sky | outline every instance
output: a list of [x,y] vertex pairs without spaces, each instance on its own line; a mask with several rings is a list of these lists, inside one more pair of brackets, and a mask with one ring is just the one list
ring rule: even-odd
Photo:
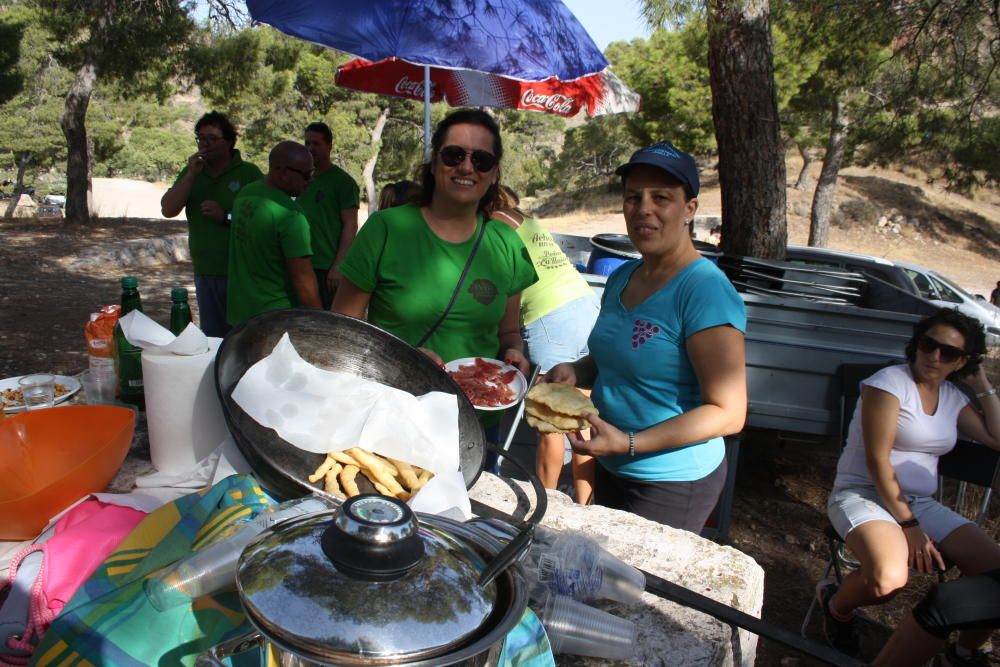
[[638,0],[563,0],[594,40],[598,47],[604,51],[609,43],[615,41],[629,41],[636,37],[649,37],[649,32],[640,16]]

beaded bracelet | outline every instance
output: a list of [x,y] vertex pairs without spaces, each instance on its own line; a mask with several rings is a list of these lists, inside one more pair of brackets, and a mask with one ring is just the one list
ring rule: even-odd
[[996,387],[991,387],[991,388],[975,394],[975,398],[979,399],[990,396],[997,395],[998,391]]
[[629,447],[628,448],[628,454],[631,458],[635,456],[635,435],[633,431],[629,431],[628,434]]

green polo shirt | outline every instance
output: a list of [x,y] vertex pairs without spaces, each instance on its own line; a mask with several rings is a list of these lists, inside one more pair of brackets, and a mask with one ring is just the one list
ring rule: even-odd
[[232,326],[260,313],[300,305],[286,266],[286,258],[311,256],[309,224],[300,206],[288,195],[260,180],[246,186],[236,197],[231,228],[227,296],[227,320]]
[[[234,150],[232,158],[226,169],[217,176],[211,176],[205,168],[196,177],[186,203],[185,212],[189,226],[189,248],[195,275],[227,276],[228,269],[229,237],[229,225],[206,218],[199,209],[204,201],[216,201],[227,211],[232,211],[236,195],[244,186],[261,178],[263,173],[254,165],[243,161],[238,150]],[[174,182],[175,187],[189,170],[186,165]]]
[[327,171],[314,177],[307,190],[296,200],[302,207],[309,221],[313,251],[312,265],[315,269],[328,270],[336,257],[339,247],[343,226],[341,212],[347,209],[358,209],[360,200],[359,187],[352,177],[342,169],[334,165]]

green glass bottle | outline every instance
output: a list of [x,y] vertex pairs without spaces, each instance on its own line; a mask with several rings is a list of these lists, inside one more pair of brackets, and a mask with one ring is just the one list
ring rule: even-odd
[[[144,408],[144,391],[140,348],[129,343],[123,334],[120,322],[114,328],[115,356],[115,366],[118,379],[119,397],[122,402],[133,404],[141,408]],[[138,282],[135,276],[126,276],[121,279],[122,292],[120,318],[134,310],[142,311],[142,305],[137,286]]]
[[170,331],[178,337],[192,320],[192,316],[188,300],[188,292],[186,288],[179,287],[171,289],[171,297],[172,303],[170,317]]

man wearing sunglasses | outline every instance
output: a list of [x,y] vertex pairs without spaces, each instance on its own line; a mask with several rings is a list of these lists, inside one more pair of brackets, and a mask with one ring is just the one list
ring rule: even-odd
[[324,310],[329,308],[341,276],[336,268],[352,244],[358,228],[359,187],[352,177],[331,162],[332,132],[324,122],[314,122],[307,126],[304,132],[304,143],[312,156],[316,171],[314,178],[306,191],[297,200],[304,210],[310,224],[313,251],[312,266],[316,274],[320,294]]
[[201,329],[209,336],[223,337],[229,329],[226,319],[226,304],[230,221],[235,197],[244,186],[261,178],[261,172],[255,165],[243,161],[239,151],[234,148],[237,137],[235,129],[227,117],[213,110],[205,115],[195,124],[195,140],[197,149],[161,201],[161,210],[164,217],[172,218],[185,211],[189,226],[189,245],[195,276],[195,283]]
[[293,141],[284,141],[274,146],[269,156],[269,171],[265,178],[245,187],[235,199],[230,240],[230,257],[227,308],[227,318],[230,325],[235,325],[262,312],[293,307],[320,308],[321,304],[317,282],[310,261],[312,253],[310,229],[304,210],[294,199],[306,191],[314,172],[312,156],[305,147]]

